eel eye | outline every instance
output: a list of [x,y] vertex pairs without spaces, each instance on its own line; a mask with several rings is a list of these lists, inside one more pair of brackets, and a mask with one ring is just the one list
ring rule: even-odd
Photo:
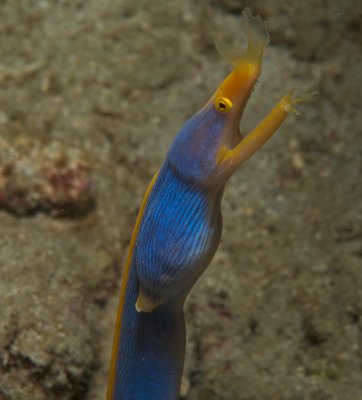
[[220,112],[225,113],[230,111],[233,105],[232,101],[228,98],[224,97],[216,97],[214,104],[215,108]]

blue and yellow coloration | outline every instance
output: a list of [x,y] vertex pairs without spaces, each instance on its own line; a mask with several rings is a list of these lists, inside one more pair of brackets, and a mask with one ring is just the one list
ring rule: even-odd
[[204,107],[186,122],[171,146],[165,161],[149,186],[141,206],[132,237],[121,286],[121,290],[107,396],[107,400],[176,400],[178,396],[183,367],[185,348],[185,328],[183,310],[184,301],[193,285],[211,261],[219,244],[222,228],[222,219],[220,206],[225,184],[236,169],[269,139],[300,99],[292,99],[290,95],[285,96],[259,125],[244,138],[240,135],[239,126],[242,114],[260,73],[263,51],[269,40],[268,32],[260,19],[252,16],[249,10],[243,12],[244,32],[249,44],[245,51],[232,49],[220,50],[234,68]]

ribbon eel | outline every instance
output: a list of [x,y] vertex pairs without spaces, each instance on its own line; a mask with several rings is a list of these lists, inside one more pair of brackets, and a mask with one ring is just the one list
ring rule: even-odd
[[221,201],[225,185],[235,170],[269,139],[301,99],[293,99],[291,94],[284,96],[264,119],[245,138],[240,135],[239,126],[243,111],[260,73],[263,52],[269,41],[269,35],[261,18],[253,16],[247,8],[242,14],[243,30],[248,43],[246,50],[234,48],[220,48],[221,54],[233,65],[233,70],[221,84],[206,105],[186,122],[176,137],[168,152],[166,159],[151,183],[143,200],[132,236],[122,282],[107,393],[107,400],[176,400],[178,396],[183,367],[185,348],[185,329],[183,306],[188,294],[195,282],[212,260],[220,240],[222,228]]

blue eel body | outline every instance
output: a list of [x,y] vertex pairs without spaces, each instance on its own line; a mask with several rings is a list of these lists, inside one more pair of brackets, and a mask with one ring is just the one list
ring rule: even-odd
[[[185,142],[192,132],[188,126],[194,126],[197,115],[186,125],[177,138],[152,187],[145,207],[133,253],[124,306],[116,372],[117,380],[114,389],[114,399],[140,400],[170,400],[177,399],[182,373],[185,349],[185,328],[183,310],[183,303],[193,284],[212,259],[220,240],[222,225],[220,206],[223,189],[219,187],[211,188],[203,187],[202,183],[195,184],[201,177],[203,169],[206,165],[192,165],[193,176],[185,176],[187,159],[192,154],[180,156],[181,142]],[[166,300],[151,312],[137,312],[135,306],[141,283],[146,293],[159,301]],[[210,125],[216,133],[218,129],[217,120],[225,117],[210,109],[211,118]],[[202,164],[208,161],[205,156]]]

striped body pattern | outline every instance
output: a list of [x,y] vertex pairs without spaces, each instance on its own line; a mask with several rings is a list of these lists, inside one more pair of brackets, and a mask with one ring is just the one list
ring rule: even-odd
[[[114,399],[141,400],[172,400],[177,398],[184,358],[185,336],[183,309],[184,300],[194,282],[211,260],[219,242],[221,233],[220,192],[210,193],[182,181],[167,160],[161,169],[148,198],[134,250],[127,290],[122,322],[123,329],[120,338],[116,373],[117,381],[114,391]],[[140,313],[136,311],[135,304],[140,285],[148,296],[160,304],[155,310],[149,313]]]

